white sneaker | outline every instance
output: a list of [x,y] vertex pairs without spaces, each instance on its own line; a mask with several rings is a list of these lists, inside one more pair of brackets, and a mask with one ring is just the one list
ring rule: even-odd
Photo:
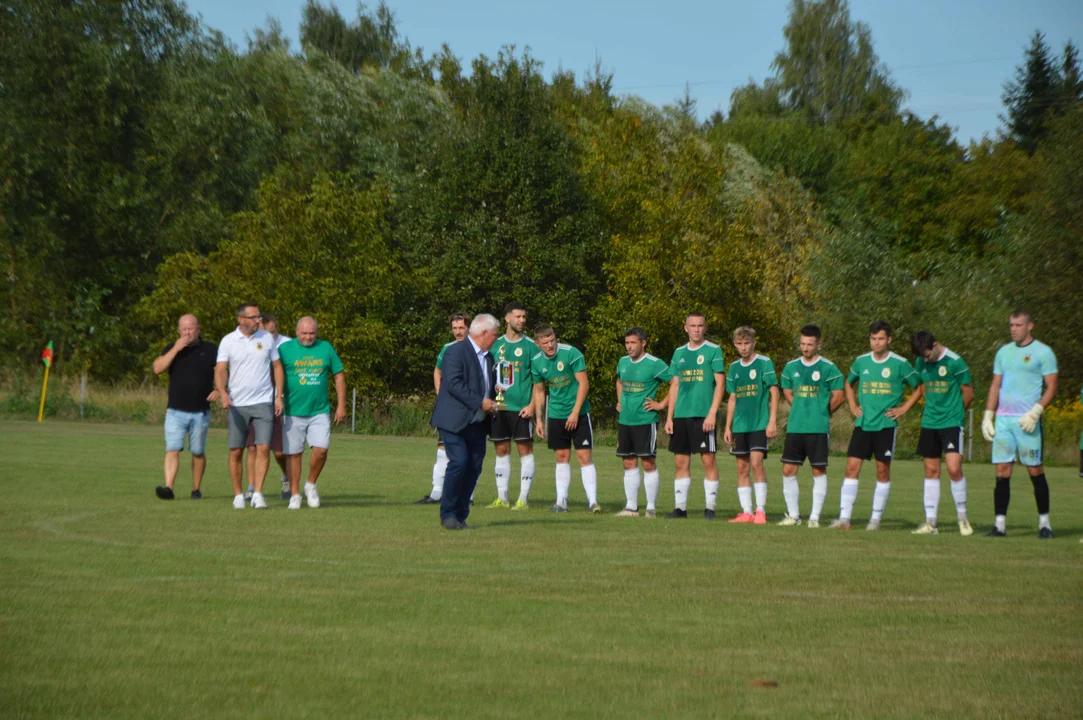
[[302,495],[292,495],[289,501],[288,510],[297,510],[301,509],[302,499]]
[[876,520],[870,519],[866,527],[866,531],[875,532],[880,530],[881,520]]
[[820,521],[817,519],[808,519],[806,527],[812,529],[816,529],[820,528]]
[[267,507],[263,494],[259,492],[255,492],[252,497],[251,504],[251,509],[267,509]]
[[616,514],[616,517],[639,517],[638,510],[634,510],[626,508]]
[[802,522],[799,517],[796,518],[786,514],[782,520],[777,523],[778,526],[787,527],[799,526]]
[[243,493],[235,496],[233,503],[234,509],[245,509],[245,499]]
[[938,535],[938,529],[935,525],[925,522],[912,532],[911,534],[920,535]]
[[315,484],[306,482],[304,486],[304,494],[306,498],[308,507],[311,508],[320,508],[320,498]]
[[960,519],[958,522],[961,537],[962,536],[971,536],[974,532],[968,520],[969,519]]
[[849,518],[840,518],[830,522],[829,529],[851,530],[851,523]]

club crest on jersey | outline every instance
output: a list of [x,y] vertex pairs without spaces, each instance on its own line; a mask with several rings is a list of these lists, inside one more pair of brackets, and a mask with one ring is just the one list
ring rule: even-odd
[[753,368],[749,373],[749,378],[754,380],[757,376],[757,371]]
[[812,374],[812,380],[815,381],[819,381],[819,380],[821,376],[819,371],[814,371]]
[[517,348],[515,351],[514,355],[517,357],[521,357],[523,353],[523,352],[522,348]]
[[[697,364],[702,365],[704,362],[704,357],[703,355],[699,355],[698,357],[697,355]],[[1028,359],[1029,361],[1029,357],[1028,355]]]
[[947,368],[943,366],[941,366],[938,371],[939,376],[944,377],[947,375]]
[[263,346],[262,342],[258,341],[257,341],[256,345],[256,349],[259,351],[263,351]]
[[1029,354],[1028,354],[1024,356],[1023,361],[1024,363],[1028,363],[1031,361],[1031,357],[1033,357]]
[[558,371],[563,371],[565,366],[563,362],[562,361],[558,361],[557,366]]
[[890,369],[886,368],[884,368],[881,373],[882,377],[886,379],[890,377],[891,373]]

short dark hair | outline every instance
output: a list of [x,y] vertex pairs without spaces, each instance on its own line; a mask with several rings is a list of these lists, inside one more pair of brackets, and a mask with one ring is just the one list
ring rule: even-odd
[[554,328],[551,325],[543,324],[536,327],[535,332],[535,338],[538,339],[556,335]]
[[258,308],[258,305],[254,303],[243,303],[238,306],[236,313],[238,317],[245,315],[246,311],[250,308]]
[[275,315],[270,313],[262,313],[260,319],[261,323],[267,324],[269,323],[273,323],[277,324],[277,319]]
[[799,332],[800,336],[807,337],[813,337],[819,340],[822,338],[821,330],[817,325],[809,324],[802,327]]
[[688,318],[695,317],[704,318],[702,319],[706,320],[706,316],[702,312],[698,311],[691,311],[686,314],[686,322]]
[[458,321],[462,321],[468,325],[469,325],[472,319],[471,315],[467,313],[463,312],[456,312],[450,316],[449,321],[451,323]]
[[641,342],[646,343],[646,334],[644,330],[637,326],[629,329],[624,333],[624,337],[635,336],[639,338]]
[[936,339],[930,331],[926,330],[921,330],[913,335],[911,342],[911,348],[915,356],[922,356],[926,350],[930,350],[936,345]]
[[1027,309],[1023,308],[1016,308],[1011,314],[1012,318],[1022,317],[1026,317],[1027,322],[1031,322],[1032,318],[1031,314]]
[[877,320],[870,325],[869,330],[869,335],[877,334],[882,331],[886,333],[888,337],[892,337],[892,328],[889,322],[881,320]]
[[503,311],[504,317],[513,311],[520,310],[525,312],[526,310],[524,305],[516,301],[511,301],[513,302],[509,302],[504,306]]

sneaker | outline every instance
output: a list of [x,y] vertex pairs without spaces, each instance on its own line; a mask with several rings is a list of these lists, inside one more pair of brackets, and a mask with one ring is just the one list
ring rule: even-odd
[[257,492],[252,495],[251,504],[251,509],[267,509],[267,506],[264,497],[262,493]]
[[302,496],[298,494],[290,497],[289,501],[288,510],[300,510],[302,503]]
[[742,512],[728,521],[733,524],[753,524],[756,518],[750,513]]
[[644,516],[645,518],[654,519],[656,516],[656,509],[646,509]]
[[524,500],[518,499],[515,504],[511,508],[511,510],[516,511],[526,511],[529,507],[528,503]]
[[638,509],[634,510],[626,508],[616,514],[616,517],[639,517]]
[[757,525],[766,525],[767,522],[764,510],[757,510],[755,513],[753,523]]
[[715,510],[709,509],[704,509],[704,519],[710,521],[716,521],[716,514]]
[[958,523],[960,535],[966,537],[972,535],[974,531],[967,519],[960,519]]
[[549,510],[549,512],[554,513],[567,513],[568,511],[567,507],[558,504],[554,504]]
[[320,508],[320,498],[315,484],[306,482],[304,488],[304,494],[306,498],[308,507],[311,508]]
[[1039,539],[1051,539],[1055,537],[1055,536],[1051,528],[1047,527],[1041,527],[1038,534]]
[[687,519],[688,515],[687,510],[683,510],[679,508],[675,508],[674,510],[664,516],[664,518],[669,519]]
[[849,519],[843,519],[841,517],[830,523],[829,528],[830,529],[851,530],[851,524]]
[[820,521],[817,519],[808,519],[806,527],[812,529],[820,529]]
[[440,500],[432,499],[431,495],[427,495],[422,498],[414,502],[413,504],[427,505],[430,504],[439,504],[442,502]]
[[244,496],[240,494],[235,496],[233,503],[234,509],[245,509],[245,501]]
[[1001,531],[994,526],[990,531],[986,533],[985,537],[1006,537],[1006,532]]
[[793,517],[788,514],[786,514],[782,520],[777,523],[778,526],[787,527],[793,527],[801,525],[802,520],[798,517]]
[[871,518],[866,527],[866,531],[871,532],[875,532],[880,530],[881,520],[872,520]]
[[938,535],[938,529],[935,525],[925,522],[912,532],[911,534],[918,535]]
[[281,480],[281,499],[287,501],[291,499],[291,491],[289,482],[287,477],[283,476]]
[[249,485],[243,496],[246,503],[250,503],[254,494],[254,487]]
[[489,505],[485,507],[488,509],[509,509],[510,506],[508,502],[497,498]]
[[165,486],[158,486],[155,491],[156,495],[159,499],[166,500],[173,500],[175,496],[172,488]]
[[191,491],[190,500],[198,500],[202,499],[202,495],[200,490],[196,489]]
[[602,514],[603,511],[600,505],[596,503],[589,506],[589,512],[592,514]]

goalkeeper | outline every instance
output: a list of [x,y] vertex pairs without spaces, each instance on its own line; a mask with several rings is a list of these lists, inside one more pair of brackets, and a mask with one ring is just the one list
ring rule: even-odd
[[1058,370],[1054,354],[1048,346],[1034,339],[1031,334],[1034,324],[1029,313],[1024,310],[1017,310],[1011,314],[1009,325],[1012,342],[1004,345],[997,352],[982,425],[984,439],[993,443],[992,460],[996,469],[995,502],[995,526],[987,535],[991,537],[1006,536],[1006,516],[1010,498],[1010,479],[1016,458],[1028,469],[1033,486],[1039,517],[1039,539],[1049,539],[1054,537],[1049,518],[1050,505],[1049,490],[1043,467],[1043,432],[1041,415],[1056,394]]

